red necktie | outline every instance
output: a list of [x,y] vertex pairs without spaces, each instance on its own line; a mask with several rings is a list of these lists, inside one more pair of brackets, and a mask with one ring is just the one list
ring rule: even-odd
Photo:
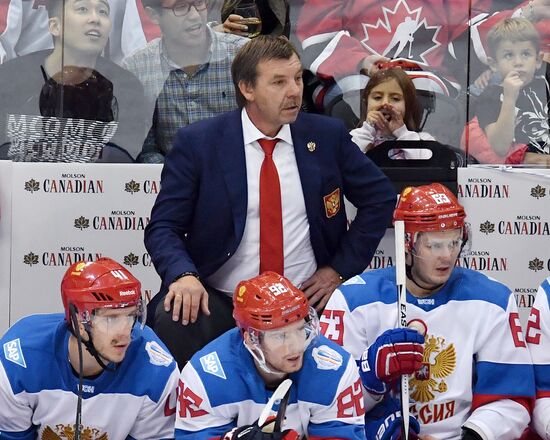
[[284,266],[282,213],[280,184],[277,169],[272,157],[273,151],[279,139],[270,140],[268,139],[259,139],[258,141],[265,154],[260,173],[260,273],[270,270],[283,276]]

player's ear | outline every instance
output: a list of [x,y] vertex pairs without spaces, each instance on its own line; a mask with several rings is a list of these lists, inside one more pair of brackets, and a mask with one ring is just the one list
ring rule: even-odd
[[238,84],[239,89],[242,95],[245,97],[246,101],[250,101],[250,102],[254,101],[255,93],[255,88],[253,84],[241,80]]
[[59,17],[50,17],[48,21],[48,25],[50,34],[54,37],[61,37],[62,27],[61,21]]

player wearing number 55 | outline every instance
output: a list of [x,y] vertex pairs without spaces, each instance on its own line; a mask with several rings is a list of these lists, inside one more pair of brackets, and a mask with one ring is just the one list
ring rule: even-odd
[[64,439],[80,440],[165,439],[173,438],[178,374],[176,363],[151,330],[144,326],[145,312],[140,283],[128,270],[110,258],[101,258],[93,262],[77,262],[68,268],[61,283],[61,298],[66,313],[33,315],[22,319],[15,323],[0,340],[0,439],[5,440]]
[[351,352],[357,361],[366,391],[366,420],[367,438],[395,439],[400,431],[400,406],[393,388],[402,375],[409,375],[411,420],[410,429],[424,439],[512,440],[519,438],[529,422],[535,389],[533,369],[521,328],[514,295],[506,286],[480,273],[454,266],[461,252],[466,252],[471,239],[465,220],[466,214],[454,195],[443,185],[435,183],[430,185],[405,188],[401,194],[394,215],[394,221],[404,221],[404,257],[406,272],[406,323],[409,328],[397,328],[398,318],[395,268],[377,270],[352,278],[334,292],[321,318],[321,327],[325,335]]
[[361,382],[354,359],[338,345],[319,335],[319,324],[316,312],[309,304],[305,295],[285,278],[273,272],[266,272],[253,278],[239,283],[233,295],[234,317],[238,327],[228,331],[197,352],[183,369],[180,377],[176,421],[176,439],[271,440],[296,440],[305,436],[311,439],[365,439],[364,424],[364,406]]

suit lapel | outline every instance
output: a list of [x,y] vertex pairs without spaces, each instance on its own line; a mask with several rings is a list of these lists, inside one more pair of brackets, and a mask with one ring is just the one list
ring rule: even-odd
[[222,170],[228,195],[232,206],[235,230],[236,237],[240,237],[243,233],[247,209],[247,186],[246,163],[240,110],[236,110],[229,113],[226,118],[222,118],[221,136],[220,141],[216,147],[219,163]]
[[[300,176],[307,214],[311,225],[317,224],[315,220],[319,214],[319,210],[321,187],[321,176],[319,160],[319,154],[317,150],[320,146],[321,142],[316,137],[313,130],[299,116],[295,123],[291,124],[291,130],[298,169]],[[316,148],[311,151],[312,145],[308,148],[309,143],[314,143]]]

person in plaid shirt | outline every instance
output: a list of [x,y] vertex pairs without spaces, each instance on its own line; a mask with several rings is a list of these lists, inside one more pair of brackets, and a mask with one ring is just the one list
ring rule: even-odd
[[158,24],[163,36],[152,41],[145,47],[124,60],[123,66],[139,78],[144,86],[146,97],[150,104],[151,126],[138,161],[150,163],[161,163],[172,146],[173,137],[178,129],[194,122],[237,108],[234,89],[231,77],[230,67],[237,50],[246,43],[249,39],[230,34],[214,32],[207,24],[207,0],[142,0],[142,4],[153,22]]

